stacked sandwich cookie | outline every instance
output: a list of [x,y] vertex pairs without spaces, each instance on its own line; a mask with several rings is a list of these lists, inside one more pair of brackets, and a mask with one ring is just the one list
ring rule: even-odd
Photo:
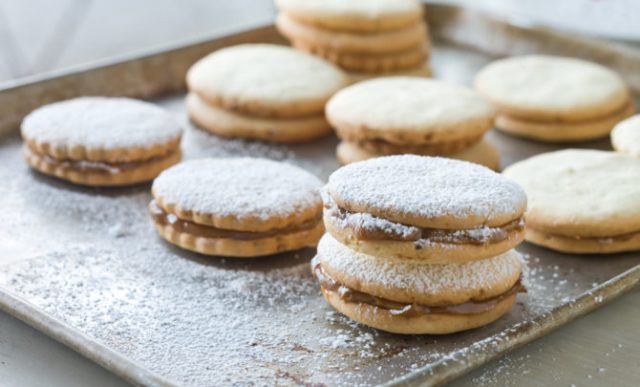
[[361,82],[343,89],[331,98],[326,107],[327,118],[342,141],[337,147],[337,158],[344,164],[380,156],[409,153],[423,155],[439,155],[478,163],[497,170],[500,164],[498,150],[483,137],[493,124],[495,109],[472,90],[438,81],[411,77],[388,77]]
[[163,170],[180,161],[181,157],[180,144],[182,129],[176,120],[163,109],[146,102],[125,98],[83,97],[46,105],[35,110],[25,117],[21,126],[21,133],[25,143],[24,154],[27,163],[37,171],[79,184],[93,186],[119,186],[135,184],[152,180]]
[[152,188],[153,199],[149,205],[151,216],[160,235],[166,240],[183,248],[203,254],[236,257],[251,257],[269,255],[315,245],[324,231],[321,219],[322,205],[319,189],[322,183],[318,178],[299,168],[288,164],[263,159],[247,158],[188,160],[163,172],[154,182]]
[[640,160],[628,155],[606,151],[570,149],[538,155],[512,165],[503,172],[506,176],[521,184],[529,198],[529,206],[525,215],[527,224],[526,241],[562,252],[589,254],[612,253],[640,250]]
[[218,136],[288,143],[308,141],[331,133],[331,129],[324,116],[323,109],[325,104],[334,93],[348,84],[349,80],[345,73],[335,66],[321,59],[287,47],[264,44],[245,44],[218,50],[195,63],[187,72],[187,83],[190,92],[186,100],[189,116],[195,124]]
[[618,122],[633,114],[635,107],[629,91],[622,78],[612,71],[600,65],[577,59],[536,55],[500,59],[492,63],[480,71],[476,77],[475,84],[478,91],[497,107],[498,113],[496,120],[496,127],[510,134],[546,142],[571,142],[591,140],[607,136]]
[[402,74],[428,77],[431,73],[427,62],[430,50],[427,27],[423,17],[421,4],[415,0],[352,0],[348,1],[304,0],[276,0],[280,12],[276,24],[278,29],[296,48],[322,57],[338,65],[353,74],[355,80],[386,74]]
[[312,262],[312,269],[328,302],[339,311],[363,324],[386,331],[407,334],[444,334],[475,328],[492,322],[507,312],[515,302],[517,293],[523,290],[520,280],[523,262],[515,249],[524,236],[523,214],[526,206],[526,196],[519,186],[487,168],[466,162],[442,158],[405,155],[384,157],[351,164],[338,170],[331,175],[323,193],[325,234],[319,242],[317,255]]

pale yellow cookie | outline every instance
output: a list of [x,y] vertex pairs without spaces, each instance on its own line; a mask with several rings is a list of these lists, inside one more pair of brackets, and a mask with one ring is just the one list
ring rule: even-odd
[[196,62],[187,72],[187,83],[190,90],[209,103],[233,111],[255,116],[284,117],[318,116],[322,113],[325,103],[337,91],[349,83],[348,76],[337,67],[321,59],[288,47],[265,44],[243,44],[218,50]]
[[289,143],[304,142],[324,136],[332,132],[332,128],[323,115],[295,118],[275,118],[255,117],[237,113],[212,105],[208,104],[195,94],[191,93],[186,97],[186,107],[191,120],[197,125],[216,135],[224,137],[252,139],[272,142]]
[[347,1],[341,0],[276,0],[277,7],[282,11],[302,22],[331,30],[365,32],[372,32],[402,28],[415,23],[422,18],[422,7],[419,1],[413,0],[351,0]]
[[640,115],[636,115],[617,124],[611,134],[611,139],[613,147],[616,151],[640,158]]
[[628,88],[620,76],[601,65],[574,58],[534,55],[527,55],[498,60],[488,65],[477,74],[475,84],[478,91],[496,106],[498,110],[510,116],[539,121],[569,122],[601,118],[620,110],[629,101],[630,95]]

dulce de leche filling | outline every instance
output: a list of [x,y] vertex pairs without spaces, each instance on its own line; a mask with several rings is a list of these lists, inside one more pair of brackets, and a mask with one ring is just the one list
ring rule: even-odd
[[398,223],[366,213],[357,213],[346,210],[338,206],[328,194],[322,193],[325,200],[325,214],[333,226],[348,231],[359,240],[387,240],[413,242],[419,247],[428,243],[465,244],[481,245],[500,242],[509,239],[514,233],[524,230],[524,221],[522,217],[501,226],[495,227],[483,226],[478,228],[454,230],[426,228]]
[[276,229],[259,232],[242,231],[217,228],[213,226],[202,225],[189,221],[178,218],[176,215],[168,213],[158,206],[154,199],[149,204],[149,211],[155,223],[163,225],[170,225],[177,231],[208,238],[224,238],[240,240],[252,240],[271,237],[279,235],[302,231],[310,230],[317,226],[321,219],[319,218],[312,219],[302,223],[285,228]]
[[314,275],[318,280],[323,291],[336,292],[342,301],[350,303],[361,303],[370,305],[388,311],[392,316],[413,317],[417,317],[432,314],[442,314],[469,315],[485,313],[493,309],[503,300],[517,293],[525,293],[526,290],[522,284],[520,279],[507,291],[497,296],[483,300],[477,301],[472,300],[461,304],[432,306],[413,303],[402,303],[382,298],[350,288],[345,285],[338,282],[327,274],[319,262],[316,262],[312,269]]
[[135,169],[147,164],[152,163],[168,156],[173,153],[161,156],[139,161],[113,163],[104,161],[82,160],[58,159],[38,152],[29,147],[28,151],[38,156],[45,162],[50,165],[80,172],[88,172],[99,173],[116,174]]

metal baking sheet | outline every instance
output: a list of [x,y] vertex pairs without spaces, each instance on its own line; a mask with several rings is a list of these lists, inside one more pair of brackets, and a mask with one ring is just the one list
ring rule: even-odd
[[[441,384],[608,302],[640,282],[640,254],[623,254],[600,257],[559,254],[526,244],[518,248],[529,262],[526,277],[529,291],[506,316],[486,327],[449,336],[401,336],[380,332],[356,324],[332,310],[322,298],[308,268],[314,249],[265,258],[240,261],[192,254],[163,242],[157,235],[146,210],[150,185],[112,189],[82,188],[30,171],[21,158],[20,141],[15,131],[22,115],[42,103],[85,94],[129,95],[148,98],[173,111],[186,127],[183,149],[187,158],[250,155],[295,163],[324,179],[339,166],[334,157],[335,137],[299,147],[217,139],[190,125],[183,110],[183,76],[190,63],[213,49],[248,41],[283,42],[270,26],[102,66],[23,84],[14,84],[0,90],[0,131],[11,132],[0,139],[0,296],[0,308],[67,345],[137,385],[325,384],[331,385],[414,384]],[[430,6],[428,15],[436,41],[432,61],[436,77],[468,85],[473,74],[495,54],[506,55],[505,48],[529,47],[534,52],[557,50],[560,40],[548,40],[548,32],[511,26],[501,21],[452,7]],[[557,147],[524,141],[492,131],[488,137],[500,147],[504,165]],[[481,52],[472,34],[463,33],[472,19],[483,32],[512,43]],[[580,145],[605,149],[610,147],[607,140]]]

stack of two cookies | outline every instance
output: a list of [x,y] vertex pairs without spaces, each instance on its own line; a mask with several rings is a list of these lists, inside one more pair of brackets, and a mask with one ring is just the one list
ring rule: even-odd
[[320,241],[311,266],[327,301],[340,312],[363,324],[387,331],[406,334],[444,334],[478,327],[496,320],[511,308],[521,287],[522,260],[513,248],[521,242],[524,234],[523,213],[526,206],[526,196],[518,185],[482,166],[450,159],[405,155],[378,158],[348,165],[332,174],[323,194],[325,226],[328,232]]
[[324,116],[324,105],[331,96],[349,82],[347,75],[337,67],[319,58],[287,47],[264,44],[244,44],[219,50],[201,59],[190,68],[187,74],[187,83],[190,92],[187,97],[187,109],[192,122],[218,136],[288,143],[308,141],[331,133],[331,129]]
[[496,127],[508,133],[527,138],[549,142],[566,142],[585,141],[607,136],[616,124],[634,113],[635,107],[628,88],[620,76],[603,66],[578,59],[537,55],[530,55],[499,60],[490,64],[478,73],[475,82],[477,90],[497,107]]
[[337,158],[343,164],[380,156],[398,154],[438,155],[478,163],[497,170],[500,162],[498,150],[484,138],[484,134],[492,127],[495,109],[472,90],[438,81],[413,77],[387,77],[361,82],[343,89],[331,98],[326,107],[327,117],[342,140],[337,149]]
[[279,31],[292,42],[293,46],[299,49],[322,57],[340,66],[353,74],[354,78],[358,80],[386,73],[397,73],[420,76],[431,76],[427,61],[429,54],[429,43],[427,27],[422,15],[422,6],[417,0],[384,0],[380,1],[358,0],[342,1],[310,0],[278,0],[277,4],[281,11],[276,24]]

